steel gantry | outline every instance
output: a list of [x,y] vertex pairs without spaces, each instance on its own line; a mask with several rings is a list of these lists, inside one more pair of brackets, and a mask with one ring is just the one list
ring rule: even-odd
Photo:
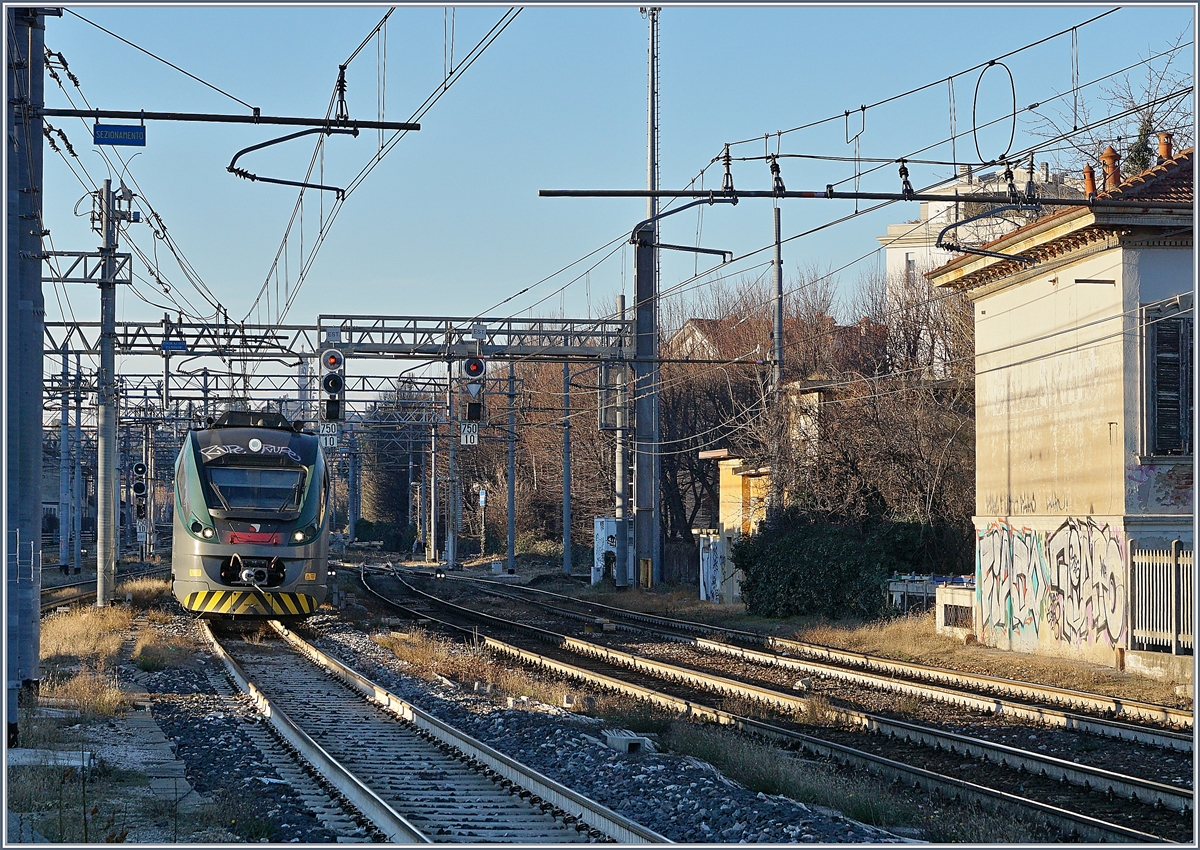
[[[246,324],[219,317],[216,321],[132,320],[117,322],[107,336],[115,355],[125,359],[117,394],[133,400],[151,398],[162,420],[199,423],[225,406],[273,408],[292,419],[317,420],[320,396],[318,360],[326,349],[337,348],[349,361],[416,360],[447,364],[447,377],[371,374],[348,368],[345,378],[346,413],[345,436],[332,462],[357,473],[358,455],[368,446],[408,451],[409,485],[413,484],[412,452],[428,453],[429,475],[420,459],[416,464],[430,509],[421,524],[432,552],[437,509],[437,445],[453,455],[457,381],[453,364],[474,356],[500,361],[587,362],[609,364],[620,387],[629,380],[624,368],[640,359],[635,346],[634,320],[619,317],[585,319],[354,315],[320,315],[315,325]],[[95,356],[102,344],[99,322],[53,321],[44,323],[44,349],[59,359],[69,354]],[[56,410],[57,399],[67,387],[96,393],[95,377],[64,378],[49,371],[43,376],[47,411]],[[449,481],[447,559],[455,560],[455,483]],[[624,452],[627,416],[619,416],[617,454]],[[622,521],[624,481],[618,482],[618,521]],[[511,456],[515,429],[510,421],[507,437]],[[625,457],[617,458],[618,476],[624,478]],[[627,584],[631,564],[616,579]],[[162,363],[162,372],[150,365],[151,358]],[[513,401],[510,375],[509,402]]]

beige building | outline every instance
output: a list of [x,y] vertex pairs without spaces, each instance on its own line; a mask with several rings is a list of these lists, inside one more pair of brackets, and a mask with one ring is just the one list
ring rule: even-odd
[[[985,644],[1001,648],[1074,657],[1120,666],[1138,624],[1131,619],[1130,548],[1164,550],[1175,540],[1190,550],[1193,539],[1192,331],[1195,257],[1193,251],[1193,151],[1173,156],[1167,150],[1156,167],[1122,183],[1115,168],[1096,204],[1061,208],[986,245],[988,250],[1034,262],[965,254],[928,274],[938,286],[964,289],[975,304],[977,435],[975,633]],[[1105,200],[1179,203],[1172,209],[1104,206]],[[1190,569],[1183,580],[1191,594]]]

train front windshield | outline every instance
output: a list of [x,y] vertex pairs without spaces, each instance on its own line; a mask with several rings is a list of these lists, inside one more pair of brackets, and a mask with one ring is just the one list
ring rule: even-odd
[[305,489],[305,470],[301,467],[272,468],[232,466],[210,466],[208,470],[211,487],[225,511],[252,510],[291,513],[300,509]]

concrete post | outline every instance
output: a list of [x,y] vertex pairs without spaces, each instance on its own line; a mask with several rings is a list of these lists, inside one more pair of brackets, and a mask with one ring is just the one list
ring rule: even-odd
[[445,556],[447,568],[457,563],[457,545],[458,519],[461,507],[461,497],[458,485],[456,464],[457,444],[457,436],[454,432],[454,392],[453,361],[447,361],[447,409],[449,430],[448,449],[447,497],[446,514],[446,537]]
[[[563,575],[568,576],[572,575],[571,500],[570,416],[570,378],[569,363],[564,360],[563,369],[563,481],[562,506],[563,526]],[[568,347],[570,342],[568,337],[564,342]]]
[[[629,552],[629,532],[627,518],[628,491],[627,406],[628,402],[627,369],[623,360],[618,365],[615,455],[615,496],[614,515],[616,519],[617,544],[614,582],[618,588],[630,585]],[[626,318],[624,293],[617,295],[617,313],[623,322]],[[622,338],[621,342],[622,348],[626,340]]]
[[507,568],[510,573],[515,571],[515,365],[510,359],[508,382],[508,429],[507,474]]
[[659,443],[656,430],[657,396],[657,304],[654,283],[654,230],[651,224],[638,231],[635,255],[635,317],[634,458],[634,546],[638,580],[643,582],[642,563],[650,563],[650,582],[660,575],[661,565],[656,563],[658,548],[659,479],[656,475]]

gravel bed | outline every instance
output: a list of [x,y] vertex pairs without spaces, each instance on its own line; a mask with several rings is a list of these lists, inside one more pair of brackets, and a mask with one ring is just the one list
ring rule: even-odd
[[1190,755],[1097,735],[1041,725],[1002,715],[994,715],[932,700],[896,694],[818,676],[804,676],[797,671],[750,662],[735,657],[674,642],[613,635],[585,635],[587,639],[632,654],[694,668],[787,691],[802,677],[812,684],[803,696],[823,695],[836,704],[874,714],[919,722],[944,730],[1028,750],[1137,777],[1188,788],[1193,788],[1192,761]]
[[400,696],[493,747],[676,842],[769,843],[886,843],[904,841],[891,833],[853,821],[830,809],[804,805],[789,798],[756,794],[724,778],[714,767],[692,758],[662,753],[620,754],[601,743],[599,722],[537,703],[530,709],[507,709],[490,700],[445,684],[433,684],[398,672],[402,662],[370,640],[368,635],[331,616],[318,614],[298,629],[318,646]]
[[[198,793],[212,801],[221,813],[221,826],[240,836],[237,841],[255,840],[273,843],[335,843],[336,835],[321,825],[311,810],[273,768],[244,732],[248,725],[264,722],[244,695],[224,696],[215,692],[205,667],[224,677],[221,662],[205,652],[200,653],[199,668],[179,667],[144,674],[131,667],[120,668],[121,677],[148,690],[153,717],[173,744],[177,758],[186,762],[186,777]],[[190,618],[181,615],[158,627],[169,634],[196,636],[196,625]]]

